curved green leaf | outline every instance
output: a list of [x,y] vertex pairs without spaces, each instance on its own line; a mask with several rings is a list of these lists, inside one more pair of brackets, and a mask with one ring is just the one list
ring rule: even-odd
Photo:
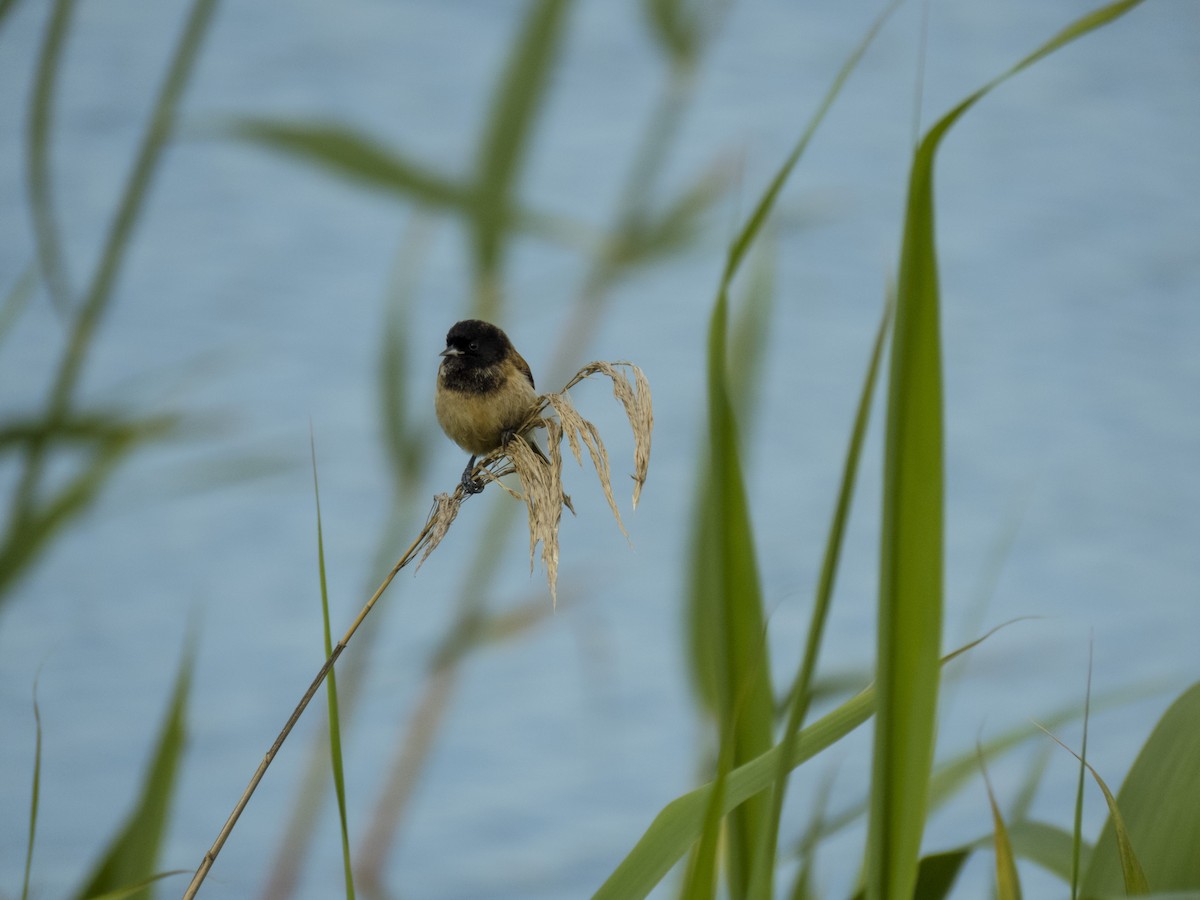
[[[1124,781],[1114,803],[1123,818],[1128,841],[1132,843],[1151,888],[1157,891],[1200,891],[1200,681],[1182,694],[1166,711],[1142,749]],[[1120,838],[1115,817],[1109,816],[1082,880],[1082,896],[1090,897],[1122,891],[1126,885],[1121,863]]]

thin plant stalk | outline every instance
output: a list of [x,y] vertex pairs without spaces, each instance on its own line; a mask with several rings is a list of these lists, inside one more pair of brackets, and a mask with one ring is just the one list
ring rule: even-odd
[[[342,652],[398,573],[415,559],[418,553],[430,539],[435,527],[436,509],[420,533],[385,577],[341,639],[336,644],[269,749],[212,845],[208,850],[183,896],[183,900],[194,898],[266,771]],[[460,502],[465,496],[461,485],[455,489],[454,499]]]

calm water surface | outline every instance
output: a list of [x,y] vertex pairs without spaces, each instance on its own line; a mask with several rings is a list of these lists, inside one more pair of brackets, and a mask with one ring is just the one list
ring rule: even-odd
[[[350,620],[374,583],[390,496],[378,417],[377,354],[397,247],[413,227],[409,208],[212,134],[219,116],[249,114],[346,121],[449,172],[467,172],[523,3],[328,3],[223,5],[187,97],[182,138],[167,155],[83,384],[93,405],[182,410],[220,426],[141,454],[20,586],[0,618],[0,893],[20,890],[34,734],[30,694],[36,676],[44,731],[41,808],[35,866],[38,897],[62,896],[75,886],[131,805],[190,623],[199,637],[188,752],[163,867],[193,869],[322,657],[308,436],[315,433],[335,630]],[[1162,679],[1167,691],[1095,717],[1088,753],[1115,784],[1172,696],[1200,676],[1200,354],[1200,12],[1194,4],[1155,3],[1031,69],[974,109],[948,137],[938,167],[948,450],[947,647],[1016,616],[1033,616],[975,651],[948,696],[939,739],[945,756],[1081,697],[1092,641],[1097,691]],[[455,899],[586,897],[614,867],[663,804],[693,785],[708,739],[689,700],[677,625],[703,407],[703,335],[726,240],[771,176],[874,11],[835,3],[762,2],[734,7],[705,62],[661,191],[665,199],[722,158],[737,176],[694,251],[622,281],[582,358],[635,359],[652,379],[657,423],[650,485],[623,541],[586,476],[569,486],[581,514],[562,530],[561,609],[526,636],[479,651],[464,666],[387,871],[396,896]],[[750,488],[779,679],[795,667],[855,399],[896,249],[913,125],[920,9],[896,15],[855,75],[784,195],[762,403],[746,433]],[[75,285],[88,274],[183,12],[179,4],[81,4],[62,78],[53,154],[57,205]],[[665,75],[635,4],[578,3],[521,188],[529,204],[602,228]],[[353,837],[361,838],[492,506],[510,502],[491,490],[469,506],[444,545],[416,576],[402,575],[371,623],[372,660],[346,750]],[[931,3],[920,120],[925,124],[1089,8],[1088,4]],[[8,287],[32,258],[22,133],[45,5],[19,3],[0,32],[0,282]],[[547,387],[555,342],[586,267],[576,252],[529,238],[517,243],[507,266],[505,324]],[[446,327],[467,310],[466,240],[456,225],[434,220],[419,265],[400,268],[417,293],[409,327],[414,414],[430,424],[433,370]],[[879,472],[875,422],[822,665],[830,672],[868,672],[872,659]],[[267,777],[208,881],[212,897],[257,897],[289,814],[321,709],[312,710]],[[39,297],[0,346],[0,401],[5,415],[37,409],[62,341],[61,323]],[[834,807],[859,798],[870,763],[867,731],[795,782],[793,823],[804,823],[817,781],[835,773]],[[484,598],[498,608],[546,598],[540,568],[529,577],[519,519],[508,519],[507,555]],[[939,849],[986,830],[986,799],[974,788],[929,824],[927,846]],[[325,817],[299,896],[335,897],[342,877],[333,815]],[[609,434],[617,471],[629,468],[629,447],[607,389],[581,388],[576,401]],[[833,841],[820,876],[831,897],[847,894],[861,854],[861,833]],[[1074,769],[1056,755],[1035,813],[1069,824]],[[437,435],[431,479],[415,495],[449,489],[464,461]],[[1029,756],[994,764],[997,792],[1016,797]],[[1062,893],[1031,870],[1028,892]],[[1095,797],[1086,815],[1093,836],[1103,817]],[[12,491],[11,459],[3,459],[0,491]],[[981,891],[987,859],[967,872]]]

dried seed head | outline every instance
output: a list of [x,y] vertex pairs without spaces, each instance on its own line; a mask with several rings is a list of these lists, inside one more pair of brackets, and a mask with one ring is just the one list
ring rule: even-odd
[[[541,396],[534,410],[506,445],[479,460],[473,475],[500,484],[505,491],[526,504],[529,524],[531,570],[539,543],[551,594],[555,601],[559,550],[558,532],[564,506],[574,513],[570,497],[563,492],[563,457],[561,445],[564,438],[577,462],[582,465],[582,449],[586,447],[607,501],[621,531],[628,538],[612,489],[609,458],[598,428],[578,413],[567,391],[591,375],[602,374],[612,381],[614,397],[622,404],[634,436],[633,506],[635,510],[648,472],[653,421],[652,403],[648,381],[638,367],[628,362],[592,362],[580,370],[561,391]],[[459,488],[452,496],[439,495],[427,529],[433,526],[425,552],[426,557],[441,539],[466,495]],[[545,429],[549,455],[537,448],[528,433],[539,428]],[[498,479],[515,471],[523,486],[520,494]],[[632,384],[622,369],[628,369],[633,375]]]

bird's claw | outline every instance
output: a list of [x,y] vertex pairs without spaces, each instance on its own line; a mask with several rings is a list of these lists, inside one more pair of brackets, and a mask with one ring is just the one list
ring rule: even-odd
[[465,492],[470,495],[477,494],[483,491],[485,485],[482,480],[471,478],[473,468],[469,467],[462,473],[461,485]]

